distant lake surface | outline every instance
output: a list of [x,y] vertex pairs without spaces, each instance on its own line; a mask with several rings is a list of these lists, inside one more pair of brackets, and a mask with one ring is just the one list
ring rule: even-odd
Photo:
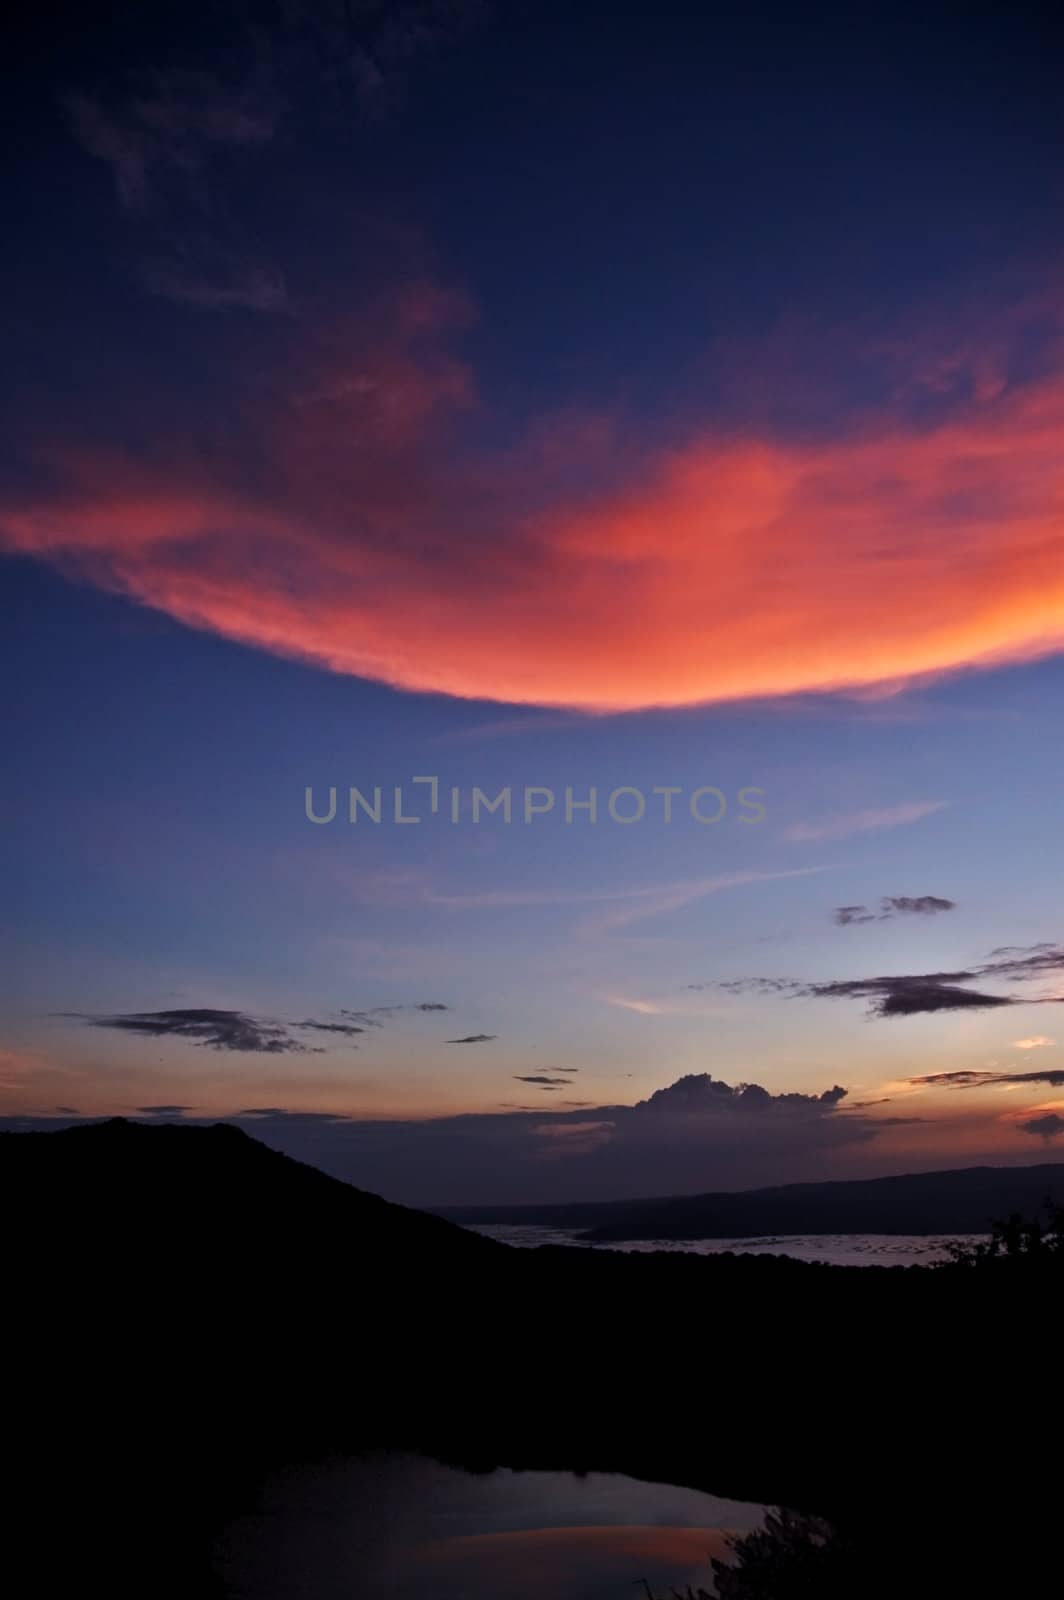
[[948,1259],[949,1243],[975,1244],[985,1235],[891,1235],[887,1234],[775,1235],[753,1238],[696,1240],[635,1240],[593,1245],[580,1238],[580,1230],[523,1225],[492,1224],[475,1226],[472,1230],[504,1243],[519,1247],[557,1245],[636,1252],[666,1251],[710,1255],[727,1252],[784,1255],[807,1261],[820,1261],[838,1265],[892,1266],[929,1265]]
[[413,1455],[384,1453],[299,1468],[273,1477],[264,1488],[258,1510],[233,1522],[217,1543],[216,1565],[229,1595],[245,1600],[467,1600],[626,1600],[644,1577],[660,1593],[711,1582],[710,1558],[727,1556],[727,1535],[747,1533],[762,1522],[764,1507],[612,1474],[498,1470],[476,1475]]

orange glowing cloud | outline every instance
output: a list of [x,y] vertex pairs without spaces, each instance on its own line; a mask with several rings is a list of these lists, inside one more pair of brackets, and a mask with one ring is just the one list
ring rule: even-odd
[[353,333],[283,395],[261,401],[237,447],[227,453],[216,439],[185,459],[136,463],[92,452],[51,458],[49,487],[0,503],[0,544],[90,578],[187,623],[281,655],[412,690],[507,702],[613,711],[844,689],[890,688],[925,675],[1036,657],[1064,648],[1064,378],[978,389],[932,424],[881,416],[841,439],[805,441],[692,426],[680,443],[609,461],[608,427],[560,427],[558,444],[489,454],[460,439],[459,424],[478,421],[473,376],[439,344],[465,313],[455,302],[428,294],[405,299],[385,334]]

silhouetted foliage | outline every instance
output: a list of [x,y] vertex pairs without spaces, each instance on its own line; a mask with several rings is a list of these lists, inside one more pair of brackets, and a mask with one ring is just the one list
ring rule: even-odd
[[[671,1600],[808,1600],[852,1600],[860,1591],[855,1585],[855,1573],[850,1553],[831,1524],[824,1519],[781,1508],[767,1515],[763,1527],[730,1540],[731,1560],[712,1559],[715,1593],[703,1588],[670,1589]],[[657,1600],[649,1584],[643,1581],[647,1600]]]
[[974,1245],[952,1243],[948,1247],[950,1259],[944,1266],[977,1269],[1004,1263],[1021,1264],[1027,1267],[1051,1267],[1058,1270],[1064,1269],[1064,1209],[1047,1197],[1041,1215],[1026,1220],[1018,1213],[1012,1213],[1007,1219],[994,1222],[989,1238]]
[[755,1600],[755,1596],[781,1600],[807,1596],[822,1600],[852,1600],[855,1590],[848,1554],[831,1525],[823,1519],[783,1509],[766,1516],[765,1526],[731,1542],[733,1560],[725,1562],[715,1558],[712,1563],[716,1589],[720,1600]]

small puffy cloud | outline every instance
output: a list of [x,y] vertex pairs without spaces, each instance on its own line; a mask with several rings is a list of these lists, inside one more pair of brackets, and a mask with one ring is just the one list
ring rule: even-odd
[[370,1027],[380,1028],[384,1026],[379,1016],[369,1011],[361,1011],[341,1008],[338,1014],[350,1022],[358,1024],[363,1029]]
[[1049,1112],[1025,1122],[1018,1124],[1020,1131],[1033,1136],[1040,1136],[1048,1142],[1064,1132],[1064,1117],[1055,1112]]
[[833,919],[838,925],[843,926],[866,923],[876,920],[875,916],[865,905],[848,905],[835,908],[833,915]]
[[445,1041],[447,1044],[459,1045],[478,1044],[495,1040],[498,1036],[481,1033],[466,1036]]
[[292,1036],[285,1025],[273,1021],[256,1018],[242,1011],[207,1008],[183,1008],[150,1012],[138,1012],[84,1018],[92,1026],[125,1032],[145,1037],[182,1039],[203,1047],[241,1053],[304,1053],[309,1048]]
[[[814,982],[759,976],[720,981],[715,987],[730,993],[780,994],[788,997],[869,999],[873,1016],[890,1017],[1064,1002],[1064,994],[994,993],[968,986],[982,979],[991,979],[1014,987],[1053,977],[1064,972],[1064,947],[1048,941],[1027,947],[997,947],[987,960],[970,968],[930,973],[892,974]],[[842,920],[858,920],[864,908],[852,905],[838,910],[855,915]],[[908,897],[914,907],[928,901],[939,901],[939,897]],[[954,903],[941,901],[937,909]],[[701,989],[708,985],[689,985]]]
[[1045,1035],[1036,1035],[1022,1039],[1013,1041],[1012,1048],[1025,1051],[1054,1046],[1057,1041]]
[[345,1037],[349,1037],[362,1034],[367,1031],[365,1026],[349,1022],[338,1023],[308,1019],[293,1025],[300,1029],[312,1030]]
[[892,914],[932,916],[955,909],[956,902],[946,898],[928,894],[918,896],[895,896],[883,897],[883,916]]
[[686,985],[688,989],[701,992],[709,989],[718,988],[724,992],[742,995],[750,993],[763,996],[772,995],[787,995],[800,993],[803,985],[791,979],[756,976],[723,981],[716,983],[698,983]]
[[1064,1068],[1020,1073],[980,1070],[958,1070],[915,1077],[905,1081],[908,1085],[935,1088],[1019,1087],[1041,1085],[1064,1088]]
[[956,975],[903,975],[839,981],[810,985],[800,992],[816,998],[869,998],[873,1015],[881,1017],[896,1017],[938,1012],[996,1008],[1020,1003],[1012,997],[996,995],[961,987],[955,981],[943,981]]
[[[90,1025],[152,1038],[175,1038],[217,1050],[278,1054],[323,1053],[324,1045],[305,1044],[297,1035],[309,1032],[355,1049],[354,1038],[385,1026],[385,1019],[397,1013],[434,1013],[451,1009],[438,1001],[376,1007],[365,1011],[343,1009],[324,1018],[309,1016],[298,1020],[266,1019],[236,1009],[188,1008],[80,1017]],[[478,1035],[448,1042],[476,1043],[494,1036]]]
[[1064,948],[1049,941],[1044,941],[1030,947],[1001,947],[990,954],[992,958],[978,970],[981,975],[995,975],[1011,981],[1022,981],[1055,974],[1064,970]]
[[341,1008],[339,1015],[359,1023],[363,1026],[381,1027],[385,1025],[380,1019],[405,1012],[430,1013],[444,1013],[453,1009],[450,1005],[440,1002],[397,1003],[359,1010]]
[[862,904],[836,907],[832,915],[833,919],[839,926],[844,926],[891,920],[896,917],[909,915],[932,916],[955,909],[957,902],[938,896],[928,894],[919,896],[883,896],[878,914]]
[[847,1096],[846,1088],[836,1085],[818,1095],[795,1093],[774,1094],[757,1084],[741,1082],[733,1086],[708,1074],[691,1074],[683,1077],[637,1104],[634,1111],[645,1114],[678,1113],[697,1115],[735,1110],[793,1115],[818,1114],[833,1110]]

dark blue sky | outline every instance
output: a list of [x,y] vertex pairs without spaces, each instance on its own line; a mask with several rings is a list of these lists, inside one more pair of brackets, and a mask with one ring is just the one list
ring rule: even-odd
[[[708,7],[236,5],[41,9],[17,25],[3,73],[12,125],[0,291],[4,384],[0,517],[11,769],[0,849],[6,896],[1,1090],[9,1114],[106,1113],[165,1103],[216,1116],[259,1106],[306,1113],[334,1168],[406,1198],[615,1191],[636,1159],[642,1189],[1039,1156],[1025,1123],[1057,1105],[1059,712],[1064,631],[1061,54],[1058,31],[1035,9]],[[631,1129],[604,1111],[698,1072],[809,1097],[843,1084],[846,1112],[790,1102]],[[438,1118],[439,1191],[431,1191],[410,1119]],[[382,790],[382,822],[345,820],[349,785]],[[512,791],[514,817],[472,816],[473,789]],[[336,821],[307,821],[305,790],[339,791]],[[691,816],[697,789],[720,791],[719,822]],[[963,1089],[909,1083],[937,1072],[977,1074]],[[291,1145],[293,1121],[271,1112],[263,1131]],[[564,810],[596,789],[599,820]],[[421,822],[395,822],[394,787]]]

